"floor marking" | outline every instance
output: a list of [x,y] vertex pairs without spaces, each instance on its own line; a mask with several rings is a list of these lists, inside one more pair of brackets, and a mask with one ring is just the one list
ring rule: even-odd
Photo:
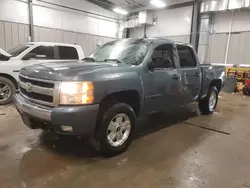
[[227,135],[230,135],[230,133],[218,130],[211,128],[196,124],[185,121],[183,123],[194,126],[204,129],[205,129],[216,132]]

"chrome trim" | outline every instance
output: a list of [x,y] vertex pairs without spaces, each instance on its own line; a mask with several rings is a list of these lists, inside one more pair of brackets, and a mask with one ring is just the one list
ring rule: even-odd
[[29,91],[27,88],[27,84],[28,82],[26,83],[19,80],[19,86],[21,87],[28,92],[31,92],[45,95],[52,96],[53,96],[53,90],[55,89],[51,88],[42,87],[35,85],[31,84],[30,87]]
[[[21,92],[20,93],[25,99],[36,103],[52,107],[59,105],[60,101],[60,88],[61,86],[60,81],[55,81],[40,79],[26,76],[19,74],[19,76],[29,80],[42,82],[45,83],[49,83],[54,84],[54,88],[50,88],[42,87],[35,85],[32,84],[29,92],[32,92],[49,96],[53,96],[53,102],[47,102],[40,100],[34,99],[27,96]],[[25,86],[25,82],[22,82],[19,78],[19,82],[20,86],[21,87],[26,90]]]
[[28,114],[35,117],[40,118],[44,120],[51,121],[51,114],[52,110],[49,108],[42,107],[36,104],[26,100],[18,93],[17,92],[14,96],[16,103],[16,108],[20,111]]
[[56,106],[60,104],[60,96],[61,86],[61,82],[55,82],[54,86],[53,97],[53,104]]
[[35,81],[39,81],[47,83],[51,83],[53,84],[56,82],[54,81],[44,79],[40,79],[32,77],[25,76],[21,74],[19,74],[19,76],[24,78],[27,79]]

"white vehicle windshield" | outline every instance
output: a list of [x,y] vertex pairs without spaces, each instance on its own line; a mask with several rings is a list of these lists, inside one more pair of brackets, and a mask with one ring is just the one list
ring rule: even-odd
[[15,57],[19,55],[24,51],[30,47],[34,45],[32,44],[24,44],[20,45],[8,51],[9,55],[10,53],[12,57]]
[[115,61],[132,65],[137,65],[141,63],[145,56],[148,50],[150,43],[148,40],[140,39],[123,39],[118,41],[110,42],[108,43],[99,48],[95,51],[94,50],[93,54],[88,58],[93,60],[94,61],[100,62],[107,61]]

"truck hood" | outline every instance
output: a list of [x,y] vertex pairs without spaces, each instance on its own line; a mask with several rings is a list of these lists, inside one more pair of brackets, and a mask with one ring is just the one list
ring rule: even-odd
[[3,61],[8,61],[11,57],[11,55],[2,49],[0,47],[0,62]]
[[95,62],[75,61],[71,62],[67,61],[63,61],[59,62],[53,62],[34,65],[23,68],[20,72],[22,75],[36,78],[43,79],[58,81],[68,81],[73,79],[73,78],[78,76],[82,78],[82,76],[87,75],[100,74],[100,72],[105,71],[109,71],[112,69],[116,69],[120,67],[125,67],[129,66],[125,64],[120,64],[104,62]]
[[10,54],[2,49],[0,47],[0,54],[1,54],[7,57],[11,57],[11,54]]

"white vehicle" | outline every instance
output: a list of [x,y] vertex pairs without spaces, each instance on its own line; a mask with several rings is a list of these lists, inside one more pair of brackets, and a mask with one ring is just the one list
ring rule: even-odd
[[81,47],[78,45],[67,44],[61,43],[39,42],[30,42],[21,45],[7,52],[1,49],[0,50],[0,105],[6,104],[10,102],[18,86],[18,77],[20,69],[26,66],[42,63],[48,62],[52,62],[64,60],[80,60],[84,58],[84,54]]

